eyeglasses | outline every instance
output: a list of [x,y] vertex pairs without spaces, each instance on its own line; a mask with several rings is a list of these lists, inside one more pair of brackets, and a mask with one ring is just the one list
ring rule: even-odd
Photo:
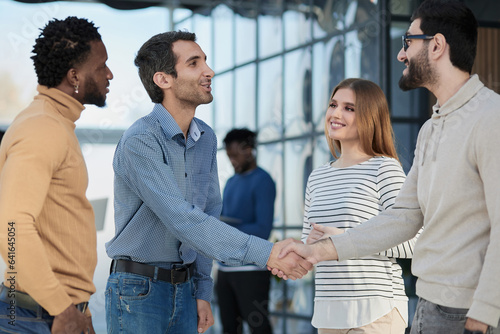
[[402,42],[404,51],[406,52],[409,46],[408,44],[408,40],[413,39],[417,39],[430,40],[434,38],[434,36],[431,36],[423,34],[415,35],[410,35],[406,34],[402,36]]

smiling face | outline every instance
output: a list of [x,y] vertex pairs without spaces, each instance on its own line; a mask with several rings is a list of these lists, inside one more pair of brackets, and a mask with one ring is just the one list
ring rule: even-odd
[[211,85],[211,80],[214,75],[214,71],[206,64],[206,56],[197,43],[190,41],[180,40],[173,43],[172,48],[177,57],[177,62],[175,67],[177,72],[177,77],[173,79],[173,83],[172,87],[175,97],[183,104],[195,107],[201,104],[205,104],[210,103],[213,99]]
[[[398,55],[398,60],[406,65],[399,82],[399,86],[403,91],[407,91],[413,89],[421,87],[426,87],[437,80],[437,76],[435,70],[430,66],[428,50],[429,41],[420,39],[408,39],[408,48],[405,52],[402,47]],[[408,30],[408,35],[419,35],[424,34],[420,28],[420,18],[413,21]]]
[[340,141],[342,143],[357,141],[359,142],[359,135],[356,123],[355,105],[356,101],[356,97],[352,89],[346,88],[340,88],[335,92],[330,101],[325,120],[329,138]]
[[109,91],[109,81],[113,79],[113,74],[107,66],[106,63],[108,57],[104,44],[100,41],[90,42],[91,47],[91,51],[88,58],[80,65],[78,67],[80,82],[80,93],[77,95],[81,98],[78,100],[83,104],[92,104],[102,108],[105,105],[106,95]]

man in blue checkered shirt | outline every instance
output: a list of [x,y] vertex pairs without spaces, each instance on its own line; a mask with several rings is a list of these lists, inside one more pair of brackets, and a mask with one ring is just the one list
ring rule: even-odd
[[300,278],[311,268],[310,264],[296,255],[278,260],[277,255],[289,240],[274,244],[260,238],[243,233],[218,220],[222,206],[216,161],[217,145],[214,131],[201,120],[194,118],[196,106],[212,102],[211,81],[214,73],[206,63],[206,56],[195,40],[195,34],[180,31],[164,33],[154,36],[141,47],[135,60],[142,82],[155,105],[151,113],[135,122],[123,135],[116,149],[113,165],[115,173],[115,213],[116,235],[106,245],[108,255],[113,259],[106,291],[106,312],[108,333],[202,333],[214,323],[210,305],[213,288],[211,276],[212,258],[232,266],[250,263],[263,267],[280,268],[290,278]]

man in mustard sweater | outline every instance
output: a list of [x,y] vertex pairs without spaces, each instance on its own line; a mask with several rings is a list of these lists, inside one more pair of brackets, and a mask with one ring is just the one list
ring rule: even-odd
[[69,17],[64,20],[52,20],[45,26],[35,44],[32,57],[38,79],[38,94],[32,103],[16,117],[3,138],[0,151],[0,252],[7,267],[4,281],[0,289],[0,332],[15,333],[94,333],[87,305],[91,294],[96,291],[92,280],[97,260],[96,245],[96,234],[93,209],[86,196],[88,180],[87,170],[75,132],[75,122],[80,116],[85,104],[104,106],[109,83],[113,76],[106,64],[107,52],[96,27],[85,19]]
[[500,193],[499,189],[500,143],[500,96],[483,85],[476,75],[471,75],[477,44],[477,22],[469,8],[459,1],[425,0],[413,15],[411,24],[403,39],[403,46],[397,58],[406,65],[399,83],[403,90],[425,87],[437,97],[432,116],[423,126],[418,137],[413,165],[393,207],[359,227],[317,242],[309,246],[292,244],[283,253],[293,250],[315,263],[325,260],[344,260],[376,253],[412,238],[423,225],[423,232],[416,243],[413,257],[412,272],[417,278],[416,293],[420,297],[411,329],[411,334],[459,334],[500,333]]

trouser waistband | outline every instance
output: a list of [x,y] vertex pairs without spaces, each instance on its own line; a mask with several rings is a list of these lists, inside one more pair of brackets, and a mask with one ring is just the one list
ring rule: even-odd
[[194,265],[190,264],[180,268],[166,269],[129,260],[113,260],[111,264],[110,272],[123,272],[135,274],[174,284],[184,283],[192,277],[194,272]]

